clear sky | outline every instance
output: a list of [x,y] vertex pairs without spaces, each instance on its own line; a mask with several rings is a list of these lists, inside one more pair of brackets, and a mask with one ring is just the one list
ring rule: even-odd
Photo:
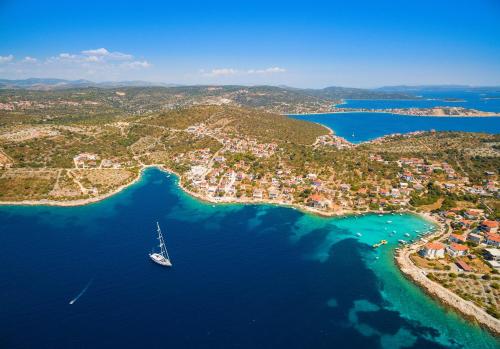
[[401,84],[451,84],[500,85],[500,0],[403,0],[285,1],[150,1],[49,1],[0,0],[0,78],[49,77],[100,81],[111,80],[142,80],[187,84],[282,84],[299,87],[349,86],[366,87]]

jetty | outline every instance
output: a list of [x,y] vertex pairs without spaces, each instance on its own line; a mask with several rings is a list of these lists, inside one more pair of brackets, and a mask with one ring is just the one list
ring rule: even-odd
[[382,240],[378,243],[376,243],[372,245],[373,248],[377,248],[383,245],[387,244],[387,240]]

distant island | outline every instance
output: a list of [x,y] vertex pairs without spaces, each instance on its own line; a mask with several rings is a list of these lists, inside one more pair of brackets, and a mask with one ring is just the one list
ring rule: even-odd
[[443,101],[448,102],[466,102],[466,100],[465,99],[457,98],[446,98],[442,99]]
[[353,113],[357,112],[380,113],[389,113],[401,115],[418,116],[454,117],[495,117],[500,116],[500,113],[482,111],[474,109],[459,107],[454,107],[440,106],[442,107],[422,108],[386,108],[382,109],[366,108],[351,108],[335,107],[332,109],[332,113]]

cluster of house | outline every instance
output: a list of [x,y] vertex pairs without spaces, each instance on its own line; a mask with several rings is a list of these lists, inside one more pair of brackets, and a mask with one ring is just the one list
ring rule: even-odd
[[[446,181],[434,181],[434,184],[449,192],[465,194],[466,193],[483,196],[491,196],[500,197],[500,190],[497,182],[495,173],[487,171],[485,175],[490,178],[484,182],[483,185],[470,185],[468,177],[460,177],[456,172],[451,165],[445,162],[437,163],[428,163],[420,158],[401,158],[396,161],[401,170],[400,179],[410,184],[412,189],[420,191],[425,189],[424,184],[429,182],[432,178],[432,175],[436,173],[443,173],[446,177]],[[386,164],[390,163],[377,154],[371,154],[369,158],[370,160]],[[409,184],[402,184],[406,188]]]
[[[438,241],[428,242],[418,253],[423,257],[430,259],[435,259],[444,258],[446,253],[452,257],[457,257],[464,256],[469,254],[469,245],[483,245],[487,253],[486,258],[490,259],[490,263],[495,269],[500,270],[500,264],[498,257],[500,250],[500,234],[498,233],[499,221],[485,219],[479,222],[469,219],[476,219],[482,216],[482,210],[469,210],[464,214],[468,219],[458,216],[451,222],[451,226],[456,229],[462,229],[461,234],[456,231],[447,237],[447,240],[442,242]],[[458,266],[465,271],[470,271],[470,267],[462,261]],[[449,213],[445,217],[450,218]]]
[[225,147],[224,151],[235,153],[242,152],[248,152],[253,154],[254,156],[263,158],[272,156],[276,151],[279,146],[275,143],[259,143],[255,140],[251,139],[225,138],[224,137],[221,141]]
[[353,147],[353,144],[349,142],[345,139],[341,137],[333,135],[334,134],[329,134],[327,135],[319,136],[316,140],[314,144],[315,147],[320,146],[329,146],[334,147],[338,149],[342,149],[349,148]]
[[224,147],[221,152],[242,153],[248,152],[257,157],[270,157],[275,153],[279,146],[275,143],[259,143],[257,140],[249,138],[229,137],[222,134],[216,129],[209,128],[203,123],[190,126],[185,131],[199,137],[208,136],[213,138],[220,142]]
[[76,169],[97,168],[97,167],[102,168],[120,168],[121,164],[113,161],[109,159],[104,159],[99,162],[100,158],[98,155],[90,153],[81,153],[72,158]]

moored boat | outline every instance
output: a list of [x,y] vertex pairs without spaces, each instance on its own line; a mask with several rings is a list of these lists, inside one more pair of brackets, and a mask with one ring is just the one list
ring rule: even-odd
[[153,252],[149,254],[149,257],[156,263],[163,266],[170,267],[172,266],[172,264],[167,251],[163,237],[163,236],[160,229],[159,223],[157,221],[157,228],[160,251],[159,253]]

